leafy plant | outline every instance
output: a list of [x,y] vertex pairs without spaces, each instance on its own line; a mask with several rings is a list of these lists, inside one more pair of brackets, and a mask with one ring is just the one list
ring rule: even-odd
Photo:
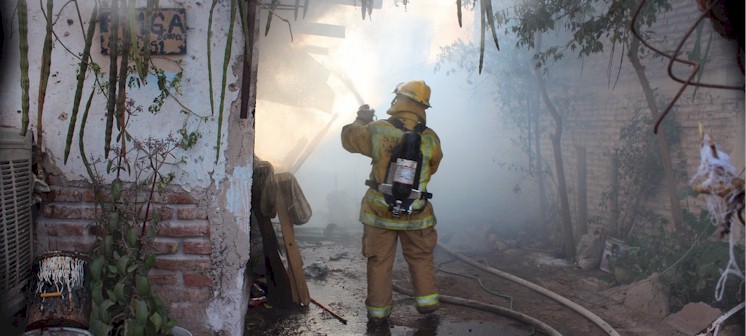
[[[626,253],[610,258],[611,269],[622,268],[629,274],[625,282],[639,281],[654,273],[659,273],[661,281],[668,286],[670,310],[677,311],[690,302],[704,302],[717,307],[729,307],[739,302],[740,297],[734,297],[718,302],[713,294],[714,289],[724,267],[728,261],[728,243],[709,239],[718,227],[713,225],[709,213],[704,209],[698,216],[686,210],[683,217],[692,230],[684,239],[679,239],[667,232],[664,222],[658,222],[654,230],[631,238],[629,243],[635,247]],[[743,263],[743,247],[735,254],[741,257],[739,263]]]
[[[175,159],[174,152],[181,142],[170,136],[162,140],[150,138],[144,141],[133,140],[134,160],[130,163],[118,147],[112,148],[114,156],[106,161],[106,173],[116,172],[117,176],[106,191],[103,178],[97,174],[91,177],[100,215],[94,226],[99,236],[89,252],[93,257],[89,270],[92,304],[90,319],[90,329],[96,336],[113,335],[169,335],[176,322],[169,318],[164,302],[151,291],[147,275],[155,263],[155,256],[152,251],[152,243],[157,233],[160,220],[158,209],[153,207],[157,194],[174,179],[174,173],[165,174],[161,171]],[[119,177],[122,171],[134,175],[134,181],[126,183]]]
[[[646,202],[650,200],[659,192],[664,180],[663,165],[655,134],[650,131],[653,122],[652,118],[641,109],[635,109],[634,114],[628,123],[620,129],[619,139],[622,145],[613,150],[617,159],[619,178],[618,189],[612,188],[602,193],[602,206],[610,209],[610,202],[616,202],[620,216],[611,231],[618,237],[627,240],[640,223],[658,223],[664,221],[663,217],[652,210]],[[664,123],[663,133],[666,140],[669,144],[677,144],[679,140],[680,129],[673,119]]]
[[[91,260],[88,272],[92,305],[88,328],[97,336],[124,335],[169,335],[176,322],[170,318],[163,301],[151,290],[147,275],[155,263],[152,243],[157,234],[160,221],[158,208],[153,207],[158,195],[176,177],[170,168],[186,161],[183,157],[177,158],[176,153],[194,146],[201,137],[198,126],[208,118],[197,114],[179,102],[175,94],[181,94],[181,71],[170,77],[152,63],[145,36],[143,45],[139,44],[134,28],[136,24],[135,2],[131,0],[113,0],[109,9],[111,14],[110,66],[108,75],[90,56],[92,41],[101,14],[99,1],[95,3],[87,29],[83,29],[85,38],[83,53],[74,55],[79,59],[77,81],[63,159],[67,162],[75,133],[87,75],[92,71],[94,84],[90,91],[77,129],[80,155],[91,181],[96,199],[96,221],[91,225],[98,236],[90,251]],[[128,89],[140,88],[145,83],[148,73],[156,77],[158,92],[148,109],[153,114],[158,113],[168,98],[176,101],[186,116],[182,128],[177,131],[178,136],[170,135],[164,139],[137,140],[128,130],[132,117],[143,112],[143,107],[128,97]],[[86,153],[84,138],[88,116],[95,96],[106,100],[104,161],[90,162]],[[50,0],[47,9],[47,35],[54,35]],[[200,119],[196,130],[190,127],[190,119],[194,115]],[[77,2],[73,0],[65,4],[74,4],[82,28],[83,24]],[[156,1],[148,0],[147,13],[151,13],[156,6]],[[105,164],[105,173],[99,173],[97,165]],[[19,15],[26,12],[26,7],[19,9]],[[72,50],[63,44],[64,49],[73,54]],[[109,181],[103,176],[113,176],[113,181]],[[41,116],[42,102],[37,113]],[[23,52],[24,40],[20,45]]]

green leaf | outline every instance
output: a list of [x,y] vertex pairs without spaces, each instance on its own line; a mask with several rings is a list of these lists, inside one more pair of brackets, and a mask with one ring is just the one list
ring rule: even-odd
[[108,336],[111,330],[112,330],[112,326],[111,326],[95,319],[90,321],[90,331],[96,336]]
[[138,327],[137,321],[131,318],[130,318],[125,321],[125,336],[135,336],[135,332],[137,325]]
[[156,259],[155,255],[151,255],[153,254],[145,256],[144,265],[145,269],[149,270],[151,268],[155,265]]
[[127,231],[125,239],[129,247],[133,248],[137,248],[138,239],[137,238],[137,231],[134,227],[130,227]]
[[125,275],[127,270],[127,266],[129,262],[129,257],[126,255],[120,257],[117,261],[117,265],[116,267],[120,275]]
[[98,307],[98,315],[101,321],[108,322],[111,318],[108,309],[113,306],[115,302],[111,300],[104,300]]
[[119,212],[115,211],[111,211],[109,214],[108,219],[105,224],[105,228],[110,232],[112,232],[116,231],[119,226],[121,218]]
[[118,178],[113,181],[112,180],[111,189],[112,197],[115,202],[117,202],[121,199],[122,187],[123,187],[122,183],[123,183],[121,179]]
[[138,265],[137,264],[134,264],[130,265],[127,269],[127,273],[131,273],[137,269],[138,267]]
[[92,305],[91,303],[91,310],[89,314],[89,324],[90,326],[91,321],[100,319],[99,318],[99,306],[97,303],[93,303]]
[[104,301],[103,297],[102,288],[103,287],[102,282],[99,280],[94,282],[91,286],[91,294],[92,300],[94,304],[95,305],[99,304]]
[[135,316],[136,320],[139,325],[144,325],[147,321],[147,320],[149,313],[147,302],[139,299],[137,301],[136,299]]
[[149,292],[150,292],[149,283],[147,276],[142,275],[138,275],[136,278],[136,288],[138,295],[144,297],[148,296]]
[[94,281],[98,281],[101,277],[101,273],[103,266],[104,259],[103,256],[99,255],[91,262],[89,267],[91,276]]
[[164,329],[169,330],[174,329],[172,328],[176,326],[176,320],[171,319],[170,318],[166,324],[165,323]]
[[698,280],[695,286],[695,290],[698,291],[699,291],[703,290],[706,286],[706,284],[707,284],[705,279],[702,278]]
[[145,334],[145,329],[144,327],[140,325],[137,325],[133,327],[132,334],[134,336],[144,336]]
[[120,282],[115,285],[114,290],[114,296],[117,300],[121,302],[125,302],[125,287],[124,283]]
[[151,315],[149,319],[153,324],[156,328],[156,329],[160,329],[160,328],[162,324],[162,318],[160,314],[156,312]]
[[113,255],[113,237],[110,235],[108,235],[103,238],[104,256],[105,257],[110,259]]

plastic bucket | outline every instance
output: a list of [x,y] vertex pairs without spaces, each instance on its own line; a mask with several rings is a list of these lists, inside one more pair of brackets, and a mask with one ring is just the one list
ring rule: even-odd
[[51,252],[38,257],[32,266],[32,283],[28,291],[26,318],[26,331],[44,328],[57,327],[79,328],[87,329],[91,303],[90,296],[86,281],[87,265],[87,258],[81,254],[72,252]]
[[192,333],[186,329],[185,329],[181,327],[175,326],[172,328],[172,332],[174,336],[192,336]]

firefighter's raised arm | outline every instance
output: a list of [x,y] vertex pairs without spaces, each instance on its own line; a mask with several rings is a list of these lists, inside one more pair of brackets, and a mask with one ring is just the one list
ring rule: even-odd
[[372,145],[370,131],[368,126],[374,119],[376,110],[370,109],[369,105],[365,104],[359,107],[356,119],[351,123],[342,127],[341,138],[342,144],[344,149],[352,153],[359,153],[370,157],[372,154]]

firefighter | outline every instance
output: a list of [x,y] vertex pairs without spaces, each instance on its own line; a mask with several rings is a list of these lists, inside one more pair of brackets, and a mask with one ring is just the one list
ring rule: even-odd
[[[439,308],[439,297],[435,282],[435,269],[433,261],[433,251],[437,243],[436,220],[427,187],[431,177],[437,170],[443,155],[438,137],[434,131],[426,126],[426,109],[430,107],[429,101],[431,89],[424,81],[418,80],[399,84],[394,91],[395,96],[388,111],[389,119],[374,120],[374,111],[364,104],[358,109],[355,121],[343,127],[341,137],[343,148],[352,153],[358,153],[372,158],[372,169],[367,182],[368,188],[361,202],[360,220],[364,226],[362,242],[362,253],[367,259],[367,294],[366,303],[369,325],[385,325],[393,309],[392,290],[392,271],[398,240],[401,241],[403,255],[408,265],[414,291],[416,307],[420,314],[434,313]],[[416,155],[412,157],[412,146]],[[414,140],[402,143],[406,139]]]

